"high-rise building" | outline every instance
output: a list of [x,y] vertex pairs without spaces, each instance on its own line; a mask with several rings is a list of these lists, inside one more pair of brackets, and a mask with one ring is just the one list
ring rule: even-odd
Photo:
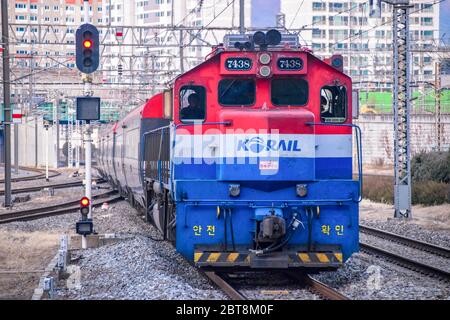
[[[390,88],[392,80],[392,7],[383,2],[381,6],[381,18],[369,18],[370,9],[368,0],[332,1],[308,0],[303,1],[293,0],[280,0],[281,6],[281,12],[285,14],[286,28],[301,28],[305,29],[300,33],[302,44],[309,47],[317,54],[323,56],[339,53],[344,56],[345,70],[362,88]],[[436,57],[427,51],[438,44],[439,32],[439,6],[423,0],[410,0],[413,6],[410,10],[410,25],[411,45],[412,49],[417,49],[412,55],[412,81],[422,82],[434,80],[434,62]]]
[[[381,17],[377,19],[369,17],[369,0],[245,0],[245,26],[252,28],[268,28],[277,26],[277,17],[281,16],[287,30],[302,29],[299,35],[302,45],[307,46],[320,56],[329,56],[335,53],[341,53],[345,60],[345,70],[361,87],[389,89],[392,84],[392,7],[382,2],[381,9]],[[114,2],[126,2],[130,8],[134,5],[134,21],[136,26],[152,26],[156,27],[173,26],[222,27],[239,27],[239,1],[225,0],[136,0],[132,1],[110,0]],[[412,58],[412,80],[418,83],[422,83],[434,80],[434,63],[437,57],[429,51],[439,42],[440,16],[440,6],[424,0],[411,0],[410,18],[411,42],[414,52]],[[185,61],[180,67],[180,51],[176,45],[180,43],[180,35],[169,32],[158,32],[156,29],[149,42],[154,48],[136,49],[133,54],[146,54],[152,62],[147,62],[147,66],[139,65],[140,69],[149,69],[149,64],[159,70],[187,70],[198,64],[210,49],[195,47],[199,40],[192,41],[185,37],[183,44],[192,44],[184,51]],[[203,39],[212,44],[218,44],[226,31],[213,36],[205,34]],[[157,82],[168,78],[164,75],[152,76]]]
[[[8,4],[8,15],[10,27],[9,31],[12,75],[12,92],[19,96],[31,95],[29,91],[33,90],[33,95],[47,95],[51,86],[62,92],[70,90],[70,87],[63,87],[57,83],[62,79],[80,82],[79,74],[75,71],[75,32],[79,25],[84,23],[84,15],[83,0],[10,0]],[[102,24],[102,0],[89,0],[89,22],[96,24]],[[13,81],[20,78],[20,81]]]

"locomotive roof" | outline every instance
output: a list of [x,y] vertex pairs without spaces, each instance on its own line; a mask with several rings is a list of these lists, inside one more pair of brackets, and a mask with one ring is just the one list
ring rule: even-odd
[[172,86],[180,78],[186,75],[191,74],[201,68],[202,68],[213,60],[218,59],[221,55],[226,54],[236,54],[237,57],[241,53],[252,53],[257,54],[263,52],[274,53],[289,54],[296,53],[300,53],[304,54],[309,57],[312,58],[325,67],[328,67],[341,74],[348,78],[350,78],[348,75],[333,67],[330,63],[329,59],[322,59],[314,54],[310,49],[300,47],[294,48],[279,48],[281,47],[271,48],[263,51],[257,50],[247,50],[243,51],[234,49],[227,49],[222,46],[218,46],[210,54],[206,56],[205,60],[200,63],[189,70],[181,74],[174,78],[170,84]]

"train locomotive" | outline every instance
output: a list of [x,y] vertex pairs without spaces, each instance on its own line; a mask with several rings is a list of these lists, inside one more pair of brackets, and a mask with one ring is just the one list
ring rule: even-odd
[[[361,149],[359,128],[352,123],[352,115],[356,109],[357,100],[352,93],[352,81],[343,71],[343,58],[339,55],[322,60],[300,46],[297,36],[271,30],[252,34],[226,35],[223,44],[215,47],[202,63],[177,77],[169,89],[155,95],[115,124],[102,129],[99,142],[98,164],[101,172],[160,232],[164,239],[173,243],[180,254],[200,268],[275,269],[298,268],[312,270],[334,269],[340,267],[358,248],[358,209],[361,198]],[[353,177],[353,156],[356,160],[359,179]],[[357,150],[352,150],[353,130],[355,132]]]

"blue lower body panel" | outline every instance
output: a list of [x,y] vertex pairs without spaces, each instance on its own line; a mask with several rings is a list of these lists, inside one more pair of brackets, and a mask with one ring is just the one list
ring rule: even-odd
[[[332,181],[312,182],[308,184],[308,195],[302,198],[298,197],[295,192],[295,185],[271,191],[264,191],[241,185],[241,194],[234,198],[228,196],[228,183],[213,181],[177,181],[176,195],[177,201],[177,233],[176,242],[177,250],[187,259],[200,265],[215,266],[242,266],[269,267],[273,266],[288,267],[292,266],[305,267],[337,267],[358,250],[358,205],[357,201],[358,187],[357,182],[349,180],[340,182]],[[288,225],[292,220],[293,214],[301,222],[288,243],[276,253],[273,260],[268,259],[269,263],[261,262],[261,258],[253,255],[250,250],[255,248],[255,235],[258,231],[257,224],[256,210],[266,210],[269,216],[271,208],[277,208]]]

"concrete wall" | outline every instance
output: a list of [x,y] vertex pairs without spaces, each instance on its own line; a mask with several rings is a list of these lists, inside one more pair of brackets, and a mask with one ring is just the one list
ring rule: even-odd
[[[363,149],[363,164],[385,164],[389,165],[393,164],[394,157],[393,150],[394,126],[393,119],[393,115],[360,115],[359,119],[354,122],[362,128]],[[435,115],[416,115],[411,115],[411,153],[413,155],[421,151],[431,151],[436,150],[436,136]],[[441,148],[448,151],[450,143],[450,115],[441,115],[442,132],[441,137]]]
[[[44,167],[46,164],[46,152],[47,134],[44,128],[42,118],[27,118],[22,120],[22,124],[18,124],[19,129],[18,152],[19,165],[24,166],[33,166]],[[53,127],[49,127],[48,132],[49,141],[50,145],[48,146],[49,156],[49,167],[56,167],[56,148],[53,137],[55,133]],[[12,153],[11,158],[13,166],[15,163],[14,140],[15,138],[14,131],[14,125],[11,128],[11,147]],[[37,160],[36,157],[36,141],[37,143]],[[36,137],[36,124],[37,126],[37,140]]]
[[[360,115],[359,119],[354,122],[362,128],[363,150],[363,164],[380,165],[393,165],[393,115]],[[413,155],[421,151],[433,151],[436,147],[436,138],[435,119],[434,115],[411,115],[411,126],[412,134],[411,141],[412,153]],[[19,126],[19,164],[26,166],[35,166],[36,162],[35,149],[36,144],[35,135],[36,120],[33,118],[26,118]],[[46,162],[45,154],[46,136],[42,118],[37,118],[37,125],[38,135],[37,144],[38,150],[37,165],[43,167]],[[441,146],[443,150],[448,150],[450,145],[450,115],[444,115],[441,117],[442,129],[442,139]],[[50,144],[49,149],[49,167],[56,167],[56,134],[55,129],[52,125],[48,131]],[[62,153],[62,149],[65,142],[64,128],[60,125],[60,162],[66,159]],[[14,165],[14,130],[12,127],[12,139],[11,143],[12,151],[12,161]],[[94,130],[93,141],[97,141],[97,130]],[[74,143],[74,147],[82,145],[81,141]],[[356,147],[354,147],[354,154],[356,151]]]
[[[63,153],[63,148],[66,142],[66,134],[67,126],[61,125],[59,126],[60,134],[59,150],[57,150],[56,141],[56,126],[50,126],[47,133],[44,127],[42,118],[38,118],[36,119],[31,117],[29,118],[24,118],[21,124],[18,124],[19,131],[18,152],[19,165],[24,166],[32,166],[45,167],[46,163],[46,157],[47,143],[49,143],[48,148],[49,167],[53,168],[57,168],[57,159],[56,155],[59,151],[59,167],[63,166],[67,166],[67,158]],[[12,152],[11,156],[12,164],[15,165],[14,152],[14,125],[11,128],[11,144]],[[79,134],[74,134],[73,148],[82,147],[82,142]],[[83,149],[80,153],[81,162],[84,158]],[[75,161],[75,148],[73,151],[73,158]],[[37,158],[36,155],[36,144],[37,146]],[[97,133],[95,129],[93,133]]]

